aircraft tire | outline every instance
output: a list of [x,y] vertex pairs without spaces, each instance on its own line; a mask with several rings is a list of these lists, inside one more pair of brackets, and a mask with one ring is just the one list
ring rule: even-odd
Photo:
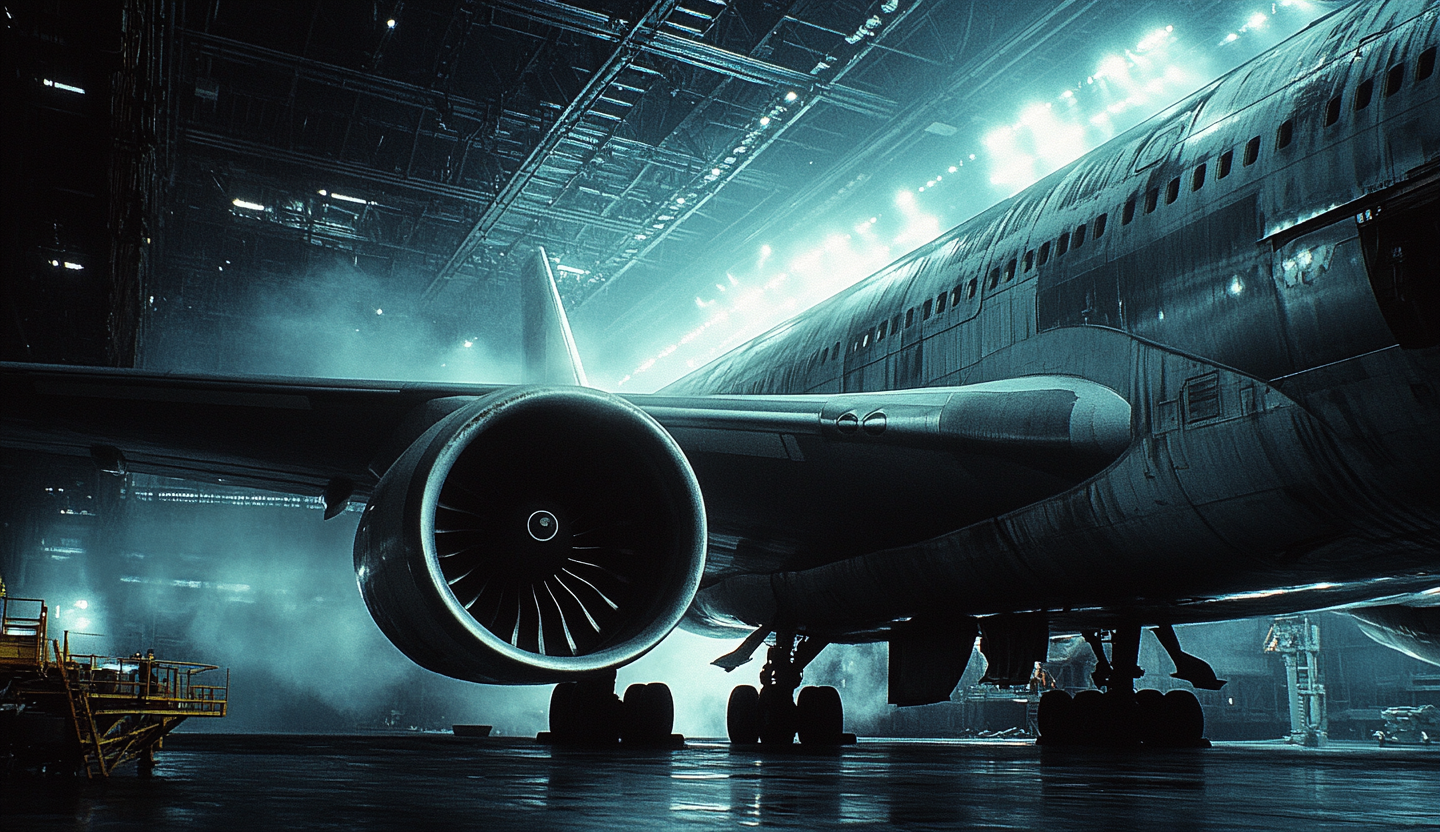
[[1067,692],[1062,690],[1050,690],[1043,694],[1038,705],[1037,720],[1040,733],[1040,744],[1053,746],[1070,744],[1073,725],[1073,700]]
[[1164,695],[1164,714],[1167,744],[1182,747],[1202,745],[1204,733],[1204,718],[1203,711],[1194,693],[1187,690],[1172,690]]
[[662,683],[632,684],[626,689],[623,701],[623,720],[621,732],[621,740],[628,744],[658,744],[668,739],[673,727],[674,709],[673,697],[668,687]]
[[1104,695],[1100,690],[1083,690],[1075,694],[1070,711],[1070,739],[1072,744],[1092,746],[1105,744],[1109,720]]
[[789,745],[793,743],[796,727],[796,707],[790,693],[773,686],[766,686],[759,692],[760,742],[767,745]]
[[797,730],[800,742],[807,745],[839,745],[843,734],[843,705],[838,690],[830,686],[808,686],[801,689],[797,699],[795,714]]
[[726,717],[728,738],[733,745],[752,745],[760,742],[761,723],[759,694],[752,685],[740,685],[733,689],[728,700]]
[[578,727],[575,710],[575,693],[578,686],[576,682],[565,682],[554,685],[549,705],[548,718],[550,734],[557,740],[570,741],[578,737]]
[[1135,715],[1139,738],[1143,745],[1153,746],[1162,744],[1166,733],[1166,717],[1164,693],[1154,689],[1142,689],[1135,693],[1136,711]]

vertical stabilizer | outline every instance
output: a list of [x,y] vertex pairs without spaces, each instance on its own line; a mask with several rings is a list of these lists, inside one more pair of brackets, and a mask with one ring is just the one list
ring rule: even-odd
[[582,365],[545,250],[539,247],[533,269],[524,276],[521,289],[522,312],[524,317],[522,330],[523,364],[522,382],[529,383],[589,385]]

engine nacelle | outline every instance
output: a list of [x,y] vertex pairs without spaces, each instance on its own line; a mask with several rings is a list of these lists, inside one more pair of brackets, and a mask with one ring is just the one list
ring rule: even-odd
[[685,456],[667,432],[647,414],[623,399],[585,387],[514,387],[468,404],[431,427],[384,473],[367,506],[356,536],[355,562],[360,590],[374,619],[389,639],[417,664],[447,676],[485,683],[532,684],[571,679],[627,664],[651,649],[677,625],[696,592],[704,566],[706,522],[699,486]]

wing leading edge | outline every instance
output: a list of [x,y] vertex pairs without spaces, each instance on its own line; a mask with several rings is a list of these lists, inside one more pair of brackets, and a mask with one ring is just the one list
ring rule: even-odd
[[[711,522],[711,575],[791,569],[922,540],[1051,496],[1095,474],[1120,455],[1131,441],[1130,405],[1112,390],[1077,377],[1037,376],[967,386],[856,394],[749,396],[626,396],[672,433],[699,477]],[[500,388],[491,386],[185,376],[118,370],[9,364],[0,366],[0,391],[6,400],[0,442],[6,448],[93,457],[104,467],[242,484],[295,493],[318,494],[342,484],[361,497],[410,443],[446,415]]]

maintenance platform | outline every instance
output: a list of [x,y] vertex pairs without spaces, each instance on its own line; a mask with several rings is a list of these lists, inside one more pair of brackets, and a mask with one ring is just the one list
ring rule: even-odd
[[43,599],[0,597],[0,768],[44,773],[83,772],[87,778],[104,778],[127,761],[137,760],[143,772],[151,768],[165,736],[188,717],[222,717],[226,715],[229,675],[226,670],[224,684],[205,684],[200,675],[220,670],[214,665],[156,659],[152,653],[124,658],[70,653],[68,630],[60,640],[47,637],[48,611]]

